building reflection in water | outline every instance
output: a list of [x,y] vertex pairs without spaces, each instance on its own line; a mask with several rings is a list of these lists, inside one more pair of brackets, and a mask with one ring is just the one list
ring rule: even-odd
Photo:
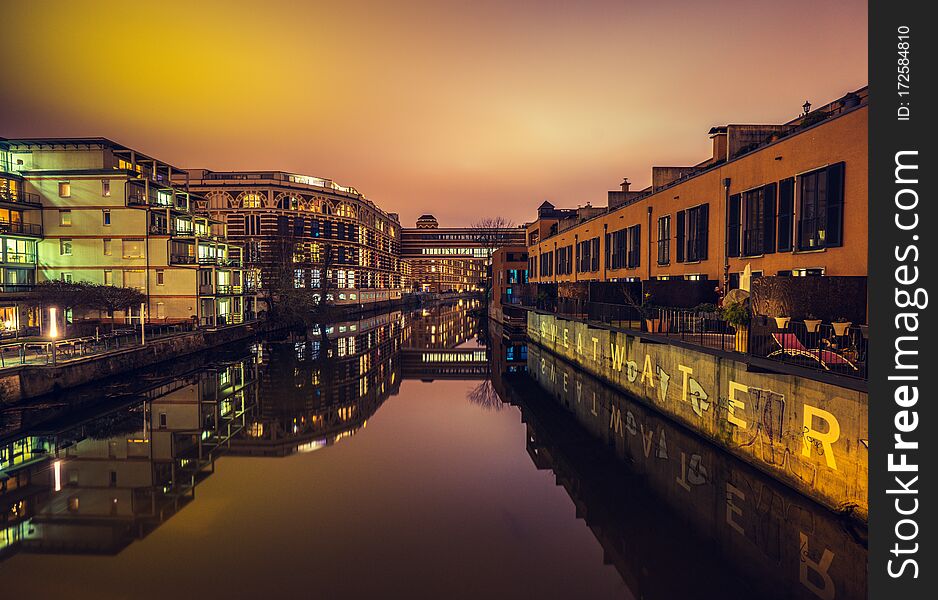
[[236,360],[224,361],[185,374],[164,378],[105,408],[89,408],[80,416],[70,413],[31,426],[27,433],[7,433],[0,440],[0,559],[16,552],[113,554],[152,531],[194,498],[196,486],[213,472],[216,459],[247,424],[256,404],[257,374],[253,352]]
[[356,433],[390,396],[397,394],[403,379],[431,381],[437,379],[487,379],[490,371],[486,348],[474,342],[479,332],[479,300],[461,300],[405,313],[394,311],[351,321],[338,322],[301,336],[291,335],[288,339],[266,342],[259,357],[260,389],[257,412],[253,421],[232,443],[232,454],[256,456],[284,456],[321,449]]
[[[493,355],[499,375],[494,380],[501,397],[520,407],[527,430],[528,453],[537,467],[552,470],[575,504],[578,518],[583,518],[604,549],[605,561],[614,565],[636,598],[866,598],[866,530],[841,518],[722,451],[665,418],[534,345],[528,347],[493,334]],[[515,363],[521,352],[526,353],[526,370]]]
[[563,488],[634,598],[863,598],[866,592],[866,533],[642,405],[588,377],[547,352],[506,337],[497,326],[481,332],[475,306],[466,301],[405,314],[392,312],[335,324],[303,337],[266,341],[239,355],[189,372],[137,377],[97,391],[98,403],[77,410],[62,408],[73,403],[51,401],[29,411],[3,411],[0,426],[0,558],[19,552],[114,553],[151,532],[193,500],[197,486],[214,472],[215,459],[224,454],[277,457],[324,448],[361,429],[404,380],[458,379],[479,382],[469,387],[468,401],[495,410],[506,401],[519,407],[526,427],[526,449],[536,467],[550,470]]

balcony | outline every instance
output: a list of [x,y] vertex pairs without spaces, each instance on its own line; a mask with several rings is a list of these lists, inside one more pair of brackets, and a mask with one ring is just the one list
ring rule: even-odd
[[0,190],[0,202],[12,203],[20,205],[28,205],[37,207],[41,207],[41,202],[38,194],[24,192],[19,190]]
[[34,237],[42,237],[43,234],[42,225],[33,223],[27,223],[20,221],[12,221],[0,220],[0,234],[5,234],[20,235]]
[[0,293],[21,293],[30,292],[34,289],[35,285],[34,283],[11,284],[12,283],[0,283]]
[[170,254],[170,264],[186,265],[190,265],[201,264],[196,258],[195,256],[189,255]]
[[239,295],[243,292],[243,288],[239,285],[234,285],[220,284],[216,286],[216,295]]

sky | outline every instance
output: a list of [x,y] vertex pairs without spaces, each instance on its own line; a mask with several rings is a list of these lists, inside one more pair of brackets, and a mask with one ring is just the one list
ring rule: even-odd
[[0,137],[104,136],[182,168],[281,170],[328,178],[355,188],[410,227],[422,213],[433,213],[443,226],[469,225],[484,216],[503,216],[518,224],[533,219],[537,205],[546,199],[559,206],[604,205],[607,193],[628,176],[635,190],[650,184],[651,165],[690,165],[710,157],[709,127],[730,123],[782,122],[797,116],[805,99],[819,106],[867,84],[867,3],[854,1],[678,0],[632,1],[454,0],[305,2],[281,0],[162,0],[158,2],[36,0],[4,3],[0,49],[5,60],[0,107]]

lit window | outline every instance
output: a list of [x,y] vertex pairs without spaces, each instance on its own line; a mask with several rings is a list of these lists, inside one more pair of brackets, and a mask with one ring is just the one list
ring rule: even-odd
[[106,238],[102,240],[103,242],[103,253],[106,257],[112,255],[112,240]]
[[70,182],[59,182],[58,187],[59,185],[59,196],[65,198],[70,197],[71,193]]
[[59,212],[60,222],[60,226],[67,227],[72,225],[72,210],[60,210]]
[[145,256],[144,251],[144,240],[140,239],[125,239],[123,242],[123,258],[142,258]]
[[102,182],[102,196],[107,197],[111,195],[110,183],[111,183],[109,179],[103,179]]
[[262,194],[255,192],[247,192],[242,197],[242,208],[258,208],[261,206],[263,197]]
[[65,256],[72,256],[72,239],[62,238],[60,241],[60,255]]
[[105,270],[104,273],[104,285],[113,285],[113,271],[111,270]]

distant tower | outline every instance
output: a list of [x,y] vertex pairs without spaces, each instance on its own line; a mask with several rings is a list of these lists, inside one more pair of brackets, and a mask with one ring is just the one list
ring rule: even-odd
[[419,217],[416,222],[416,228],[421,229],[434,229],[439,227],[437,219],[432,215],[428,214],[424,214]]

